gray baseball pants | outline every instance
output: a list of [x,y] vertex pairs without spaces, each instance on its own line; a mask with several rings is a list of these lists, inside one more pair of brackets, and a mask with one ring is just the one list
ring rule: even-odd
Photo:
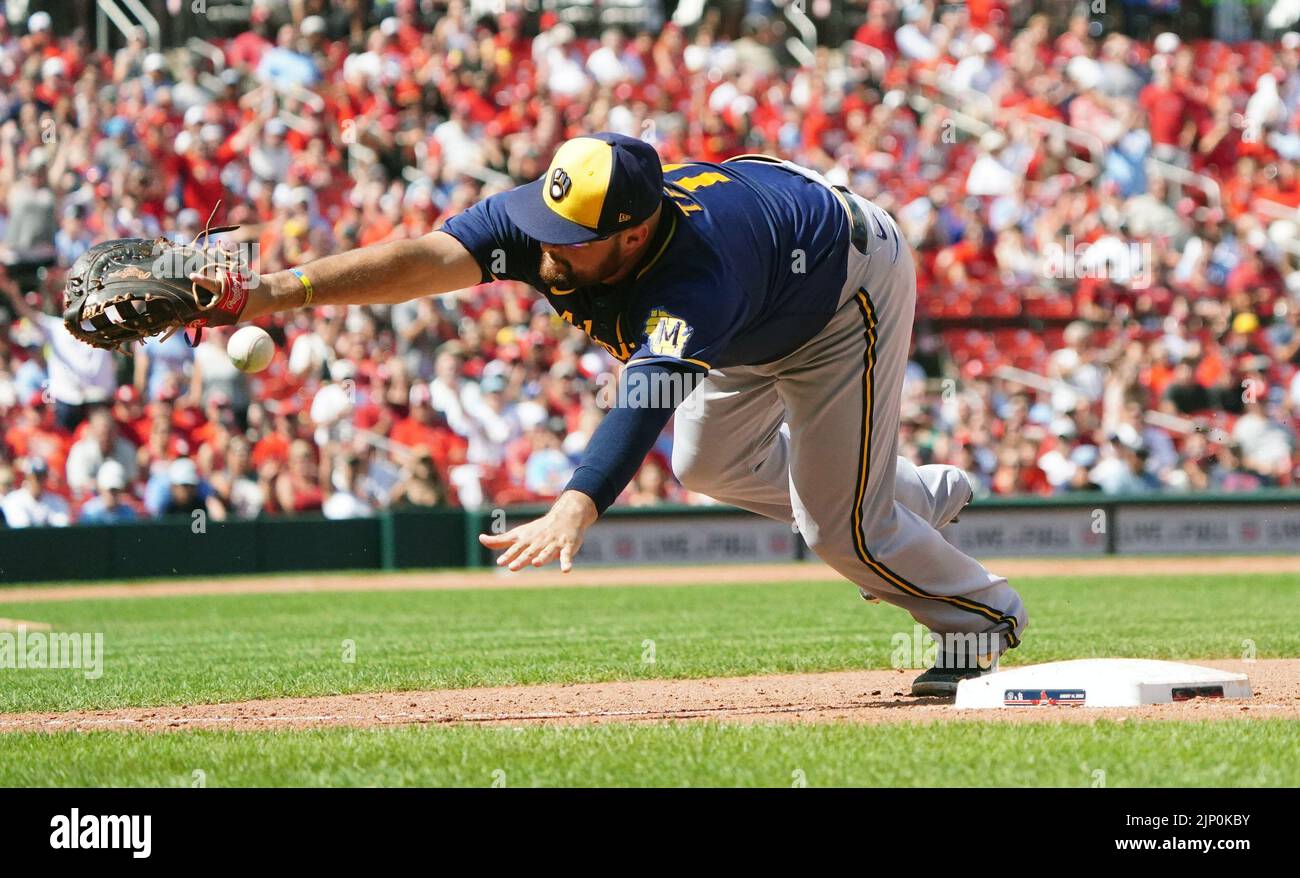
[[771,518],[795,523],[810,548],[831,567],[868,594],[901,607],[934,633],[1002,633],[1003,648],[1017,646],[1028,619],[1022,600],[1007,582],[945,540],[939,531],[970,500],[970,484],[959,468],[945,465],[915,466],[897,454],[901,394],[916,301],[915,266],[906,243],[888,214],[865,199],[850,194],[873,224],[878,219],[888,238],[872,234],[865,253],[849,246],[848,271],[836,314],[817,336],[783,359],[766,365],[712,369],[678,411],[674,435],[673,470],[686,488]]

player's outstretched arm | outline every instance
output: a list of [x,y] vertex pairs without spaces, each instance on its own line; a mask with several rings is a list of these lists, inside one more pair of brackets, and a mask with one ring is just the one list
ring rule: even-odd
[[[325,257],[297,267],[311,287],[310,305],[393,304],[428,295],[450,292],[478,284],[482,278],[481,268],[458,239],[439,230],[419,238],[381,243]],[[298,275],[288,270],[260,276],[259,283],[249,289],[249,301],[239,318],[241,322],[303,306],[307,301],[308,287]],[[191,278],[207,286],[210,282],[195,276]]]
[[[694,382],[672,381],[685,373],[699,377],[693,367],[656,362],[632,366],[623,373],[617,404],[596,429],[568,486],[545,516],[501,534],[482,534],[479,541],[490,549],[503,550],[496,563],[516,572],[526,566],[541,567],[558,558],[562,572],[568,572],[583,542],[585,532],[614,501],[628,483],[653,446],[674,411],[694,387]],[[629,385],[653,386],[657,381],[670,392],[654,394],[661,404],[649,405],[634,402],[635,395],[627,392]]]

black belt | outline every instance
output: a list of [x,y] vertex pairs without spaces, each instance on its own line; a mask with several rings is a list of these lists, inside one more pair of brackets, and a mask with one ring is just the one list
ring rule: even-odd
[[867,248],[871,241],[871,231],[865,215],[847,187],[837,185],[833,188],[842,195],[841,200],[845,205],[849,212],[851,228],[851,241],[853,245],[860,253],[867,254]]

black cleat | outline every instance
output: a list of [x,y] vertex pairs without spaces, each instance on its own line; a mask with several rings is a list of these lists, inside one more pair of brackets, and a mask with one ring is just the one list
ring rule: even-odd
[[921,674],[913,681],[911,695],[915,697],[955,697],[958,685],[962,680],[976,678],[996,671],[998,666],[997,657],[959,657],[941,652],[934,666]]

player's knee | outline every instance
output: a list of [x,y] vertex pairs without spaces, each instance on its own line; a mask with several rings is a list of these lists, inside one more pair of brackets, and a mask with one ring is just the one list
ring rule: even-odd
[[683,486],[691,491],[708,495],[725,483],[725,465],[718,455],[705,452],[698,447],[685,447],[679,443],[673,447],[672,464],[674,473]]

